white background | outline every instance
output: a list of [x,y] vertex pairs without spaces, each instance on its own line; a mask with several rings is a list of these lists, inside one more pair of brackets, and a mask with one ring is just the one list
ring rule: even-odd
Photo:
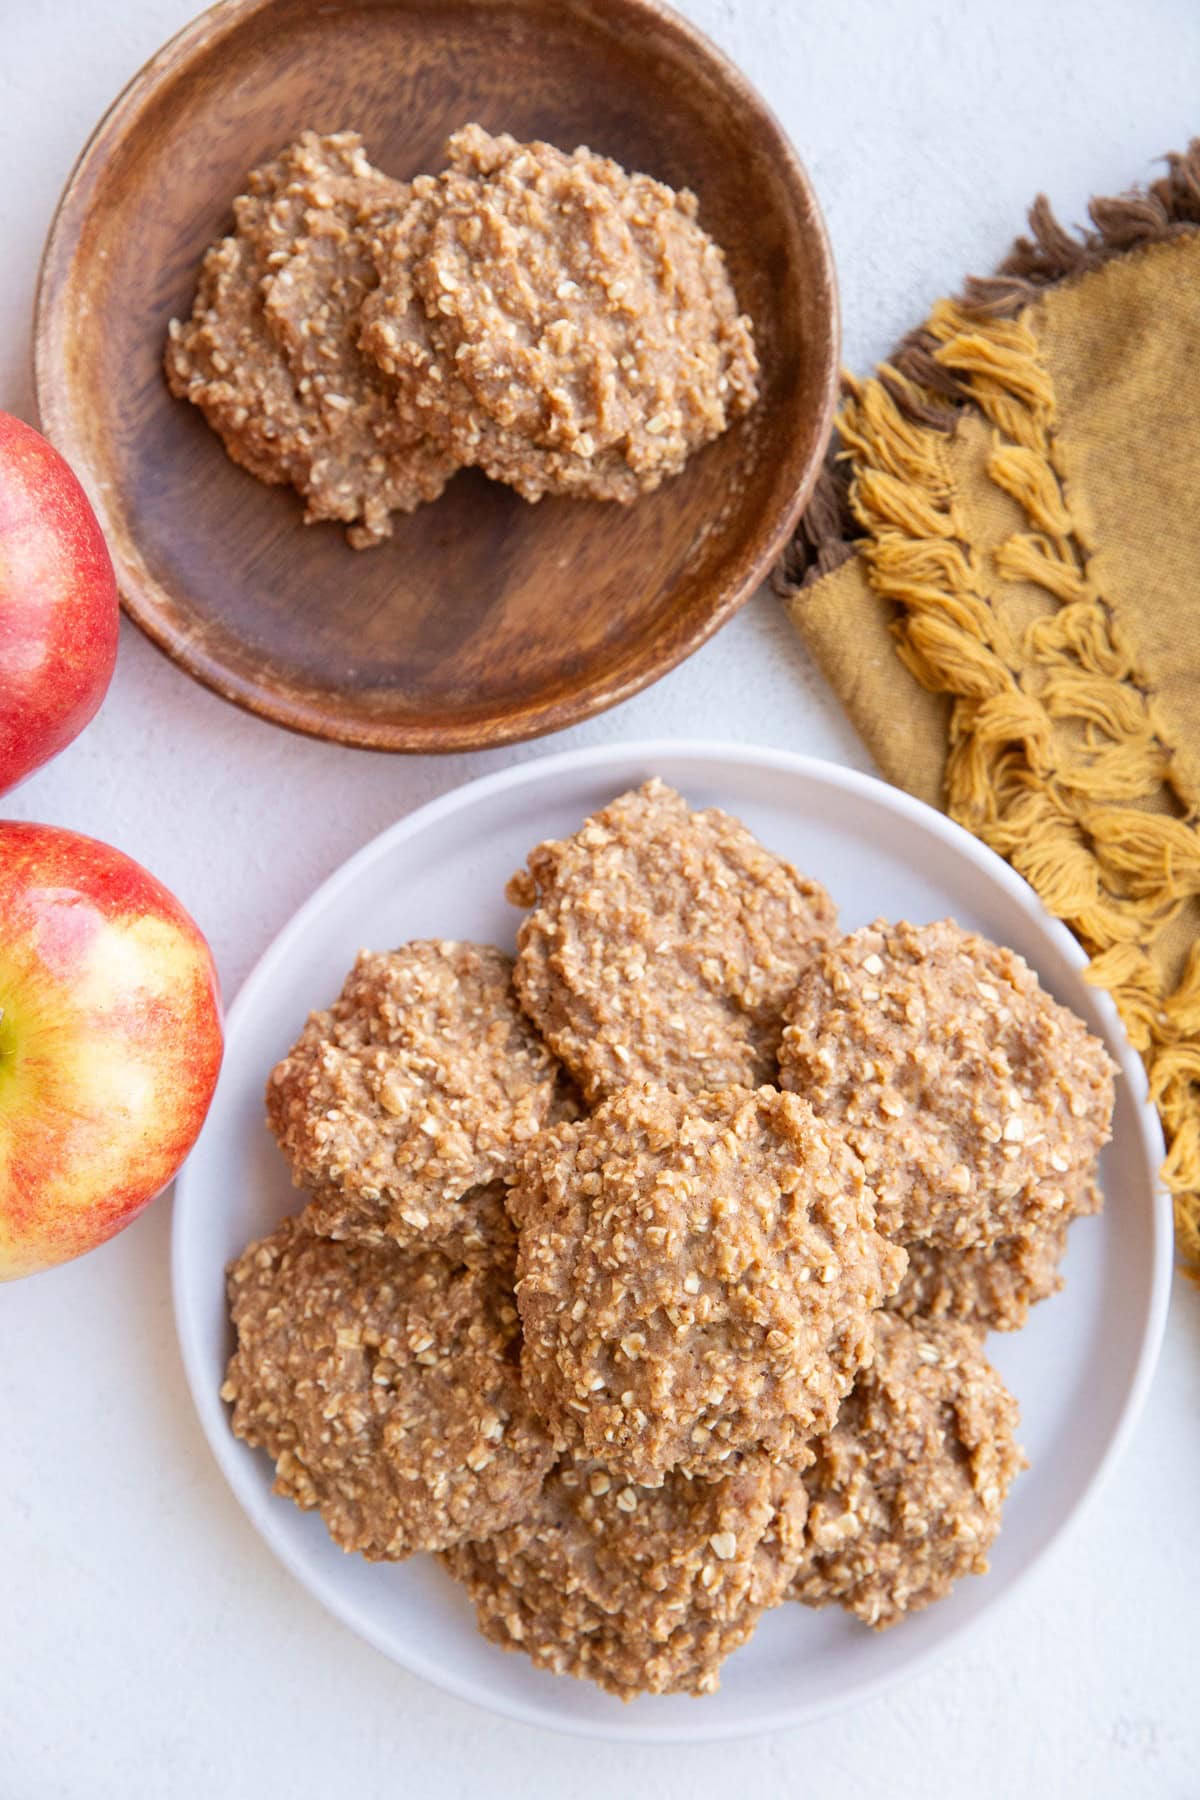
[[[495,1720],[410,1679],[329,1620],[272,1561],[223,1486],[192,1415],[174,1340],[167,1276],[170,1201],[164,1198],[118,1240],[83,1261],[0,1292],[0,1800],[241,1800],[241,1796],[554,1796],[554,1800],[771,1795],[1189,1798],[1200,1792],[1200,1293],[1178,1282],[1159,1377],[1123,1464],[1048,1564],[947,1662],[852,1715],[745,1744],[661,1748],[577,1743]],[[740,62],[783,119],[808,165],[827,213],[840,272],[848,365],[865,367],[968,271],[993,265],[1041,187],[1070,222],[1081,218],[1089,191],[1116,192],[1200,128],[1200,9],[1189,0],[1006,0],[687,0],[686,10]],[[146,862],[194,912],[211,938],[230,997],[261,950],[315,884],[383,825],[463,780],[549,746],[439,760],[387,759],[308,742],[246,717],[191,684],[125,625],[116,680],[100,718],[69,752],[2,805],[9,814],[83,828]],[[33,419],[28,328],[38,255],[58,192],[94,120],[141,63],[194,11],[188,0],[0,0],[0,406]],[[649,693],[557,740],[554,747],[661,733],[762,741],[866,766],[863,753],[765,593],[716,640]]]

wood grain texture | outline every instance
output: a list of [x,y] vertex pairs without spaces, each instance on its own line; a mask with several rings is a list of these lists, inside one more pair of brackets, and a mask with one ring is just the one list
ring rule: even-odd
[[[558,729],[631,695],[691,653],[746,600],[778,554],[807,497],[830,429],[838,362],[837,304],[830,248],[809,182],[776,122],[734,67],[676,14],[647,0],[225,0],[169,43],[120,96],[83,152],[62,199],[43,258],[36,326],[36,384],[43,426],[85,483],[109,539],[127,612],[180,665],[228,699],[289,727],[362,747],[424,752],[496,745]],[[233,465],[195,407],[170,398],[160,366],[168,319],[189,312],[202,253],[227,228],[246,173],[305,128],[361,130],[373,162],[398,178],[437,168],[447,133],[471,118],[494,130],[592,148],[699,195],[701,222],[724,248],[741,305],[753,315],[763,370],[761,404],[664,487],[628,508],[556,498],[531,506],[474,471],[458,473],[440,501],[402,518],[385,547],[353,553],[336,525],[305,527],[292,490],[267,488]]]

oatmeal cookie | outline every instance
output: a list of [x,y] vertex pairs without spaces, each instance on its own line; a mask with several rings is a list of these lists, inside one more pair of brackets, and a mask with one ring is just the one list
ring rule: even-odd
[[898,1291],[886,1304],[889,1310],[911,1320],[951,1318],[981,1331],[1022,1329],[1026,1323],[1030,1306],[1058,1292],[1064,1283],[1058,1268],[1067,1247],[1067,1222],[1058,1221],[1022,1237],[1002,1239],[989,1246],[960,1250],[919,1243],[907,1244],[908,1268]]
[[613,801],[568,839],[540,844],[508,887],[510,900],[532,909],[520,928],[514,983],[521,1003],[592,1102],[637,1080],[694,1090],[737,1084],[752,1087],[775,1081],[784,1002],[836,923],[836,909],[825,890],[770,852],[737,820],[715,809],[692,812],[678,793],[656,778]]
[[504,1648],[523,1650],[539,1667],[590,1679],[626,1700],[642,1692],[703,1694],[716,1689],[722,1660],[748,1638],[763,1610],[779,1603],[803,1548],[806,1499],[802,1482],[793,1471],[751,1455],[718,1482],[693,1482],[674,1474],[658,1489],[635,1488],[613,1477],[601,1464],[568,1456],[552,1471],[533,1507],[519,1522],[485,1541],[461,1544],[442,1558],[475,1602],[481,1632]]
[[790,1596],[814,1607],[836,1602],[879,1630],[945,1596],[961,1576],[987,1572],[987,1552],[1000,1527],[1003,1502],[1025,1460],[1015,1441],[1018,1407],[968,1328],[950,1321],[909,1323],[887,1312],[875,1316],[876,1354],[842,1407],[835,1429],[816,1444],[817,1461],[806,1477],[810,1500],[806,1555],[792,1583]]
[[[458,1255],[477,1227],[489,1238],[488,1214],[498,1229],[492,1184],[513,1171],[523,1143],[570,1106],[559,1069],[512,996],[511,959],[493,946],[418,940],[390,953],[361,953],[333,1007],[311,1016],[298,1042],[270,1076],[266,1096],[268,1121],[300,1186],[316,1191],[315,1220],[338,1236],[383,1231],[400,1243],[445,1244]],[[488,1190],[464,1202],[469,1189]]]
[[522,1368],[528,1394],[562,1445],[596,1456],[631,1482],[654,1487],[674,1467],[694,1474],[715,1473],[738,1451],[756,1446],[801,1463],[808,1437],[828,1429],[872,1346],[871,1313],[899,1285],[905,1254],[873,1231],[874,1203],[856,1156],[794,1095],[732,1088],[696,1097],[638,1086],[610,1098],[589,1120],[548,1131],[531,1146],[509,1200],[520,1231],[517,1295],[525,1333]]
[[222,1390],[237,1435],[268,1452],[277,1464],[276,1491],[305,1509],[317,1508],[336,1543],[371,1559],[398,1559],[504,1529],[528,1511],[553,1460],[553,1447],[521,1391],[517,1365],[519,1328],[508,1271],[456,1266],[438,1253],[341,1243],[314,1235],[303,1218],[286,1220],[271,1236],[251,1245],[229,1269],[230,1309],[238,1340]]
[[318,417],[297,392],[284,356],[267,328],[260,287],[268,272],[259,237],[272,195],[285,180],[281,161],[253,171],[247,193],[234,200],[235,232],[214,244],[204,257],[191,318],[170,320],[164,366],[171,393],[194,402],[224,441],[229,456],[265,484],[293,483],[301,492],[311,467],[320,430]]
[[896,1238],[964,1249],[1051,1227],[1095,1203],[1092,1169],[1111,1128],[1114,1068],[1103,1047],[1076,1016],[1050,998],[1022,958],[946,921],[924,926],[878,923],[824,947],[803,974],[789,1005],[780,1056],[780,1082],[809,1099],[818,1115],[839,1128],[862,1160],[879,1199],[879,1229]]
[[739,312],[722,253],[697,223],[695,199],[582,148],[569,155],[543,142],[523,144],[469,124],[449,139],[446,171],[414,182],[412,206],[378,241],[380,283],[363,316],[362,345],[397,382],[405,417],[422,421],[458,456],[535,501],[548,491],[629,502],[681,469],[691,452],[717,436],[757,398],[757,364],[750,321]]
[[[390,1208],[331,1185],[315,1191],[304,1213],[307,1226],[323,1236],[365,1244],[408,1243],[436,1247],[445,1257],[458,1262],[514,1265],[517,1235],[507,1209],[505,1182],[495,1181],[470,1188],[454,1199],[447,1200],[436,1183],[431,1183],[422,1200],[417,1185],[409,1187],[405,1211],[411,1216],[394,1227]],[[414,1230],[411,1220],[422,1216],[429,1221],[424,1229]]]
[[437,497],[458,464],[444,447],[403,423],[383,375],[358,349],[361,303],[378,279],[371,241],[408,201],[408,188],[385,177],[366,160],[358,135],[346,132],[324,137],[308,131],[276,159],[251,173],[245,194],[234,201],[235,233],[214,246],[205,259],[192,317],[171,323],[165,367],[172,392],[196,403],[223,438],[230,456],[266,482],[291,482],[307,501],[306,518],[342,520],[355,547],[364,548],[391,534],[391,515]]

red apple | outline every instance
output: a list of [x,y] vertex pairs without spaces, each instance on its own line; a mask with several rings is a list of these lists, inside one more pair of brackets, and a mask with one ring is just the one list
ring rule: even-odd
[[94,716],[106,692],[114,669],[118,632],[118,597],[112,564],[94,512],[68,464],[38,431],[0,411],[0,793],[10,789],[68,745]]
[[120,1231],[173,1177],[201,1129],[216,1082],[223,1046],[219,991],[211,953],[197,926],[176,899],[138,863],[105,844],[56,827],[0,821],[0,1281],[75,1258]]

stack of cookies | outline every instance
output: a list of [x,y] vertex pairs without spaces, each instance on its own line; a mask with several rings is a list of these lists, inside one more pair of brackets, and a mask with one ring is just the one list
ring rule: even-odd
[[236,1346],[224,1388],[236,1431],[275,1459],[278,1491],[319,1512],[339,1545],[377,1559],[435,1550],[473,1599],[484,1634],[556,1671],[588,1677],[617,1694],[713,1690],[721,1663],[781,1601],[840,1605],[879,1628],[945,1595],[961,1575],[981,1571],[1022,1457],[1015,1440],[1017,1407],[982,1350],[987,1329],[1012,1329],[1054,1287],[1070,1219],[1096,1208],[1095,1160],[1110,1128],[1113,1071],[1103,1048],[1014,955],[945,923],[839,933],[830,897],[730,819],[651,781],[587,820],[573,838],[538,846],[508,891],[525,912],[515,962],[493,947],[433,941],[360,957],[336,1003],[313,1017],[268,1084],[268,1120],[309,1203],[230,1268]]
[[235,228],[204,259],[192,315],[170,324],[164,367],[173,393],[199,405],[232,458],[266,483],[291,483],[306,501],[306,519],[344,521],[352,547],[365,549],[391,535],[393,516],[436,498],[457,468],[476,466],[533,502],[548,494],[627,502],[656,487],[755,403],[758,367],[750,321],[740,313],[722,254],[698,223],[695,198],[580,147],[569,155],[542,141],[525,144],[471,124],[448,139],[443,172],[395,182],[371,165],[357,133],[306,134],[252,174],[234,205]]

